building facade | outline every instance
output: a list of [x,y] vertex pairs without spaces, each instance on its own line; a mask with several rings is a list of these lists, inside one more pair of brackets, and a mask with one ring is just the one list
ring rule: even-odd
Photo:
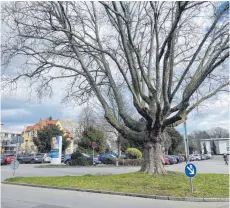
[[8,154],[15,154],[16,152],[16,147],[17,147],[15,142],[17,138],[21,136],[21,133],[17,131],[14,131],[6,129],[3,127],[1,127],[1,141],[0,145],[1,153]]
[[230,138],[212,138],[210,139],[201,139],[200,142],[203,155],[204,153],[205,146],[207,151],[207,152],[213,154],[218,154],[216,155],[223,154],[228,154],[230,153],[229,148]]
[[29,152],[33,153],[37,152],[37,149],[35,145],[34,146],[33,138],[38,136],[37,135],[38,130],[39,130],[48,125],[57,125],[63,131],[65,136],[68,139],[66,140],[70,140],[70,144],[68,148],[65,150],[65,154],[69,154],[73,153],[74,148],[72,132],[64,125],[63,124],[60,119],[54,120],[50,117],[49,118],[42,120],[41,120],[32,126],[27,126],[22,133],[22,134],[24,138],[24,143],[19,147],[21,147],[20,149],[21,151],[26,153]]

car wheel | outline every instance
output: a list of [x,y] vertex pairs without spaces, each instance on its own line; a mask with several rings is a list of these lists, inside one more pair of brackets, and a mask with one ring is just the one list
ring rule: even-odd
[[35,160],[33,158],[30,162],[30,164],[34,164],[35,162]]
[[22,160],[18,160],[19,164],[22,164]]
[[199,161],[198,157],[196,160],[197,161]]

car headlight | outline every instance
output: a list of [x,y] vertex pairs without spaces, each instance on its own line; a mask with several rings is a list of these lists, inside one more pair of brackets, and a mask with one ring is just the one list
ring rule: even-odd
[[38,160],[38,158],[35,158],[35,160]]

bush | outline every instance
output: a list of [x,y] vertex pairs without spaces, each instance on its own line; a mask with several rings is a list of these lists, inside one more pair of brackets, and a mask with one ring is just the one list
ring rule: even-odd
[[118,160],[114,160],[113,163],[115,165],[116,165],[116,161],[118,161],[118,165],[121,166],[141,166],[143,161],[142,159],[116,159]]
[[79,151],[75,151],[77,152],[72,153],[71,158],[71,160],[75,160],[83,156],[82,155]]
[[93,165],[93,164],[92,160],[90,160],[85,157],[79,157],[76,159],[72,159],[69,161],[69,165],[72,166],[89,166]]
[[135,148],[128,148],[125,153],[126,154],[128,158],[133,159],[141,159],[142,157],[142,153],[140,152],[141,151]]
[[114,161],[116,161],[116,159],[110,158],[105,158],[104,162],[102,163],[107,164],[114,164]]

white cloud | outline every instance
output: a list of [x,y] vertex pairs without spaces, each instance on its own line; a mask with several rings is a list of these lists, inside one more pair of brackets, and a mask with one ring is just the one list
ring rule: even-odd
[[6,109],[1,111],[1,113],[2,119],[3,119],[11,117],[25,116],[29,116],[31,113],[24,109],[19,108],[17,109]]

